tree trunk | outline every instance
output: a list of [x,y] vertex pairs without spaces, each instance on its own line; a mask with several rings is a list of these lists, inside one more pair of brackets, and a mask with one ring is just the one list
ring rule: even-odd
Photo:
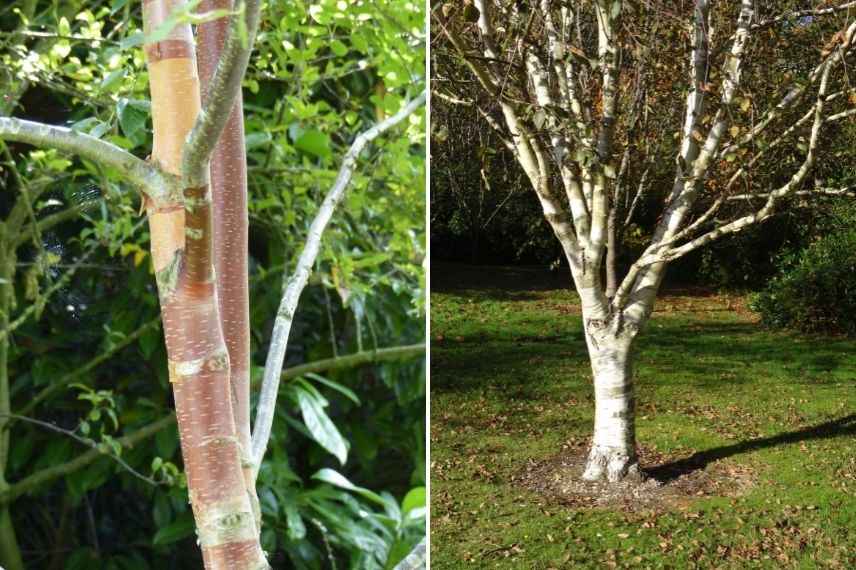
[[592,330],[589,334],[589,352],[594,376],[595,410],[594,435],[583,478],[591,481],[603,479],[613,482],[621,480],[629,476],[637,477],[641,476],[636,450],[635,425],[635,405],[631,351],[632,339]]
[[[238,438],[241,447],[245,485],[255,512],[257,524],[260,528],[261,520],[251,455],[250,404],[250,331],[248,265],[248,223],[246,158],[242,99],[240,93],[212,156],[210,169],[214,227],[218,229],[214,234],[214,261],[220,317],[229,357],[233,407]],[[198,67],[203,91],[209,85],[221,55],[228,30],[229,18],[224,17],[198,25],[198,38],[200,49]],[[198,9],[202,12],[233,8],[233,0],[203,0]]]
[[[245,488],[239,444],[233,413],[228,354],[221,329],[213,267],[211,199],[208,187],[184,188],[184,201],[166,205],[147,204],[153,262],[157,277],[169,364],[169,375],[173,388],[182,450],[190,498],[206,570],[228,570],[269,568],[261,549],[253,510]],[[189,24],[180,24],[173,28],[166,39],[145,46],[150,82],[154,136],[152,159],[165,171],[180,176],[184,143],[199,113],[201,104],[193,38]],[[148,0],[143,3],[145,32],[149,35],[183,4],[183,0]]]

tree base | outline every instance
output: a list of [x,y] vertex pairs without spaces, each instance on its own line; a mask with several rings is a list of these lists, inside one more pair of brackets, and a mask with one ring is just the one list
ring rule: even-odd
[[623,449],[593,445],[590,452],[582,478],[588,481],[594,481],[605,480],[611,482],[628,481],[637,480],[641,482],[644,478],[638,463],[636,452],[629,453]]

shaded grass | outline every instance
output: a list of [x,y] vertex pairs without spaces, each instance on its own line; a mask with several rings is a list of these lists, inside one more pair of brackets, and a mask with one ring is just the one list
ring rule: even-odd
[[673,507],[638,512],[566,508],[511,481],[527,462],[544,460],[589,436],[593,418],[593,397],[576,296],[554,277],[533,271],[432,266],[431,337],[432,568],[747,568],[856,568],[856,342],[839,338],[810,337],[763,330],[740,307],[739,301],[695,291],[670,293],[661,298],[653,319],[640,338],[637,361],[638,439],[667,458],[660,466],[646,466],[665,478],[693,469],[752,470],[755,483],[742,497],[704,497]]

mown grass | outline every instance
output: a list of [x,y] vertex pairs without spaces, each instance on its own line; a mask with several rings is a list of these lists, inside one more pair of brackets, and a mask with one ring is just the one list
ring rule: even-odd
[[856,568],[856,341],[839,338],[809,337],[761,329],[736,299],[676,290],[660,298],[653,319],[640,338],[637,362],[638,439],[643,445],[675,460],[696,453],[697,467],[728,474],[729,469],[751,472],[753,482],[739,497],[694,497],[683,504],[639,511],[564,507],[513,482],[527,462],[543,461],[558,453],[564,444],[589,436],[593,418],[592,388],[576,297],[562,280],[527,270],[432,266],[431,325],[431,568],[825,568]]

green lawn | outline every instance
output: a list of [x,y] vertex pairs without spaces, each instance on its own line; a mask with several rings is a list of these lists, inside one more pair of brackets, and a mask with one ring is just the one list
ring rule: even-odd
[[593,421],[592,389],[577,300],[564,281],[534,270],[434,265],[432,269],[431,320],[431,568],[829,568],[856,568],[856,340],[767,331],[757,326],[739,299],[686,291],[670,291],[659,300],[654,317],[639,339],[637,363],[638,440],[661,473],[677,470],[692,476],[726,477],[735,472],[748,480],[729,496],[709,492],[638,508],[569,506],[525,487],[519,482],[525,467],[544,463],[564,450],[582,448]]

